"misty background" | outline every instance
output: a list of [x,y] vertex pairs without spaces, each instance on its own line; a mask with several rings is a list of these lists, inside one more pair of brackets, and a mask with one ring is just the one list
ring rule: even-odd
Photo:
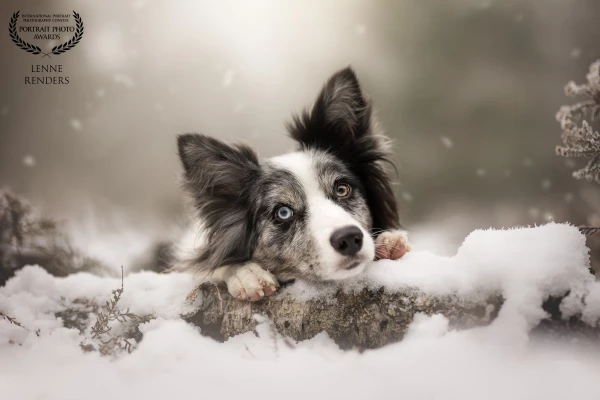
[[[86,33],[75,49],[50,59],[25,53],[14,45],[5,29],[0,40],[0,185],[30,199],[44,213],[66,222],[78,243],[118,266],[128,257],[143,252],[149,242],[171,236],[184,222],[183,203],[178,184],[179,162],[176,155],[175,135],[186,132],[202,132],[225,140],[250,142],[264,158],[291,150],[295,145],[286,135],[284,125],[294,113],[311,104],[327,77],[349,64],[356,70],[365,92],[372,96],[380,123],[392,140],[401,183],[396,186],[403,221],[421,248],[451,255],[471,229],[531,225],[552,220],[577,224],[600,224],[600,186],[571,178],[572,173],[582,162],[556,157],[554,149],[560,142],[560,127],[553,117],[560,106],[577,101],[565,96],[562,88],[570,80],[583,83],[590,63],[600,57],[600,2],[595,0],[275,1],[5,1],[0,4],[0,23],[8,25],[13,13],[81,13]],[[69,85],[24,85],[32,64],[61,64]],[[39,42],[45,51],[57,43]]]

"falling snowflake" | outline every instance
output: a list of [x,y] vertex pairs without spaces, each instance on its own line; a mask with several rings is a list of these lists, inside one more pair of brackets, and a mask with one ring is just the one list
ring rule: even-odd
[[544,190],[548,190],[550,189],[552,185],[552,181],[549,179],[547,178],[543,180],[541,185]]
[[80,120],[73,118],[70,121],[71,127],[75,130],[81,130],[83,125],[82,126],[82,122]]
[[564,197],[565,201],[568,203],[572,202],[573,201],[575,196],[574,195],[573,193],[566,193]]
[[569,168],[574,169],[576,167],[577,163],[572,159],[566,159],[565,161],[565,165]]
[[579,58],[581,54],[581,50],[578,48],[573,48],[570,53],[570,57],[573,58]]
[[244,110],[245,109],[245,105],[243,103],[239,102],[237,104],[236,102],[233,108],[234,113],[238,113]]
[[36,159],[31,155],[27,155],[25,156],[24,156],[22,161],[25,166],[31,168],[35,166],[36,164]]
[[524,158],[522,162],[524,164],[522,165],[526,167],[530,167],[534,164],[533,163],[532,159],[528,158]]
[[533,219],[538,219],[540,215],[540,210],[537,208],[533,207],[528,210],[529,216]]
[[482,177],[486,175],[486,170],[482,168],[480,168],[476,170],[476,172],[477,176]]
[[446,148],[451,149],[453,146],[453,142],[449,137],[445,137],[445,136],[440,138],[442,143]]
[[132,78],[128,76],[123,74],[118,73],[113,76],[113,79],[116,83],[121,84],[128,88],[132,88],[135,84]]
[[413,200],[413,196],[408,192],[406,192],[406,191],[402,193],[402,196],[405,201],[409,202]]
[[137,10],[145,7],[146,5],[146,0],[135,0],[132,4],[133,8]]
[[366,26],[363,24],[358,24],[356,27],[356,32],[357,34],[362,36],[363,35],[366,33]]
[[234,76],[235,76],[235,71],[231,69],[229,69],[224,73],[222,83],[223,87],[228,87],[232,84]]
[[107,93],[106,92],[104,89],[100,88],[96,90],[96,96],[99,97],[105,97],[103,96]]
[[554,217],[553,214],[547,211],[546,211],[543,216],[544,220],[548,221],[549,222],[554,221]]
[[488,9],[492,6],[492,1],[490,0],[484,0],[479,3],[479,9],[483,10]]
[[505,169],[504,171],[504,175],[507,177],[509,177],[511,174],[511,170],[509,169]]

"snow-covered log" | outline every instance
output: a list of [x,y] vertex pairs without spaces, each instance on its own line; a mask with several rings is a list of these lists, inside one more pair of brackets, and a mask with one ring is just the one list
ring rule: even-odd
[[[479,301],[465,301],[454,295],[432,296],[415,289],[408,289],[394,293],[386,293],[383,287],[378,290],[364,289],[356,293],[348,293],[341,289],[328,299],[299,300],[291,296],[278,296],[263,301],[251,303],[235,300],[222,288],[206,283],[201,286],[196,294],[199,298],[199,308],[190,315],[184,316],[185,320],[200,327],[203,334],[222,341],[254,329],[262,319],[255,316],[266,316],[278,334],[299,341],[310,339],[324,331],[342,348],[373,349],[402,340],[417,315],[442,315],[448,320],[450,329],[462,330],[490,324],[497,316],[504,300],[500,294],[491,295]],[[600,339],[600,329],[581,320],[581,314],[563,319],[560,307],[563,297],[548,297],[542,305],[547,314],[532,330],[537,334],[571,338]]]
[[[467,237],[455,256],[444,257],[417,250],[396,261],[383,260],[372,263],[360,277],[316,287],[299,281],[281,289],[274,296],[252,303],[233,299],[224,288],[210,283],[198,284],[187,274],[130,273],[123,279],[99,276],[85,272],[57,278],[53,268],[27,267],[16,272],[16,276],[0,289],[0,328],[5,327],[5,337],[17,343],[29,332],[43,335],[57,328],[56,323],[80,331],[83,349],[97,349],[109,355],[123,349],[131,350],[142,338],[144,325],[155,319],[183,319],[199,327],[202,334],[222,341],[255,329],[258,322],[267,320],[277,335],[297,341],[310,339],[325,331],[341,348],[371,349],[401,340],[422,315],[442,315],[450,330],[468,330],[482,325],[494,330],[509,330],[517,327],[526,332],[540,332],[598,339],[600,331],[597,324],[600,313],[600,285],[589,272],[589,258],[584,236],[574,226],[552,223],[541,227],[506,230],[478,230]],[[40,230],[35,229],[35,238],[27,237],[26,230],[20,230],[19,243],[50,243],[40,239]],[[63,261],[67,263],[86,258],[73,250]],[[2,224],[1,238],[9,237],[15,224]],[[28,218],[28,225],[36,226],[36,220]],[[48,318],[57,320],[50,324]]]
[[386,293],[384,287],[347,292],[340,289],[324,298],[303,299],[286,294],[255,302],[240,301],[231,297],[224,288],[208,283],[203,283],[195,294],[198,307],[192,314],[185,317],[186,320],[200,327],[203,333],[221,341],[249,331],[253,331],[261,319],[257,315],[267,317],[278,334],[299,341],[310,339],[324,331],[343,349],[353,348],[364,349],[378,348],[402,339],[417,314],[435,315],[442,314],[449,320],[450,328],[463,329],[486,325],[495,318],[502,303],[501,295],[492,295],[480,301],[464,301],[453,295],[437,296],[428,295],[416,289],[408,288],[398,292]]
[[402,339],[417,315],[443,314],[452,329],[467,329],[490,324],[497,318],[508,321],[520,320],[536,333],[572,337],[600,339],[600,330],[596,325],[600,307],[600,286],[588,271],[589,263],[584,237],[571,225],[549,224],[543,227],[508,230],[475,231],[465,241],[454,257],[441,257],[425,252],[410,253],[399,261],[379,261],[372,264],[363,276],[332,286],[316,288],[299,283],[283,289],[282,293],[263,301],[252,303],[235,300],[222,288],[205,282],[196,292],[196,311],[186,319],[202,328],[204,333],[221,340],[252,330],[256,324],[255,315],[267,316],[280,335],[297,340],[307,340],[324,331],[342,348],[376,348]]

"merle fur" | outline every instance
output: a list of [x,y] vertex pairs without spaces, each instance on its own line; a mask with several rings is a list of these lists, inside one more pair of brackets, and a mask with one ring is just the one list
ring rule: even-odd
[[184,134],[178,136],[179,155],[184,169],[184,188],[188,191],[206,234],[207,244],[198,255],[195,261],[199,264],[204,264],[210,269],[214,269],[221,265],[239,263],[251,259],[256,239],[255,224],[256,216],[254,212],[253,199],[257,196],[255,183],[260,176],[261,172],[257,155],[250,147],[240,144],[231,146],[208,136],[196,134]]
[[[299,263],[304,263],[302,274],[310,274],[315,260],[310,241],[300,232],[306,229],[302,216],[302,193],[294,193],[295,179],[290,173],[273,168],[268,161],[260,163],[256,154],[250,147],[243,145],[229,145],[219,140],[200,134],[183,134],[178,137],[179,156],[184,170],[183,186],[190,196],[206,237],[206,245],[198,249],[190,266],[203,271],[213,270],[221,266],[238,264],[251,260],[258,262],[265,268],[291,277],[297,276]],[[295,117],[289,127],[290,135],[300,143],[301,150],[312,152],[319,160],[322,181],[334,173],[345,176],[356,190],[355,199],[343,205],[349,212],[363,210],[368,214],[362,224],[376,234],[383,230],[399,228],[398,214],[389,176],[382,165],[390,159],[385,138],[375,131],[371,104],[362,93],[356,75],[348,68],[337,73],[326,83],[311,110]],[[278,200],[291,195],[290,203],[296,203],[297,219],[289,229],[273,224],[271,217]],[[323,182],[323,188],[332,188],[332,182]],[[256,246],[259,241],[268,242],[268,246]]]
[[393,191],[390,178],[384,167],[385,162],[393,166],[385,137],[376,132],[371,101],[362,92],[359,82],[353,70],[348,67],[334,74],[326,83],[312,108],[296,115],[288,126],[291,137],[299,142],[301,150],[316,149],[330,152],[347,164],[354,174],[362,181],[367,201],[373,220],[373,229],[376,234],[382,231],[401,228],[398,215],[397,204]]

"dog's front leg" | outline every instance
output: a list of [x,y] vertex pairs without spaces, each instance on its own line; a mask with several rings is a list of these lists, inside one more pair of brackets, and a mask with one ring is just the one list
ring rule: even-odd
[[375,251],[376,259],[386,259],[397,260],[404,256],[406,253],[411,251],[411,245],[408,239],[407,232],[400,230],[394,230],[381,233],[377,238],[375,242]]
[[236,298],[241,300],[256,301],[273,294],[279,286],[276,277],[256,263],[249,262],[244,264],[223,266],[214,271],[212,275],[213,280],[226,283],[229,293]]

